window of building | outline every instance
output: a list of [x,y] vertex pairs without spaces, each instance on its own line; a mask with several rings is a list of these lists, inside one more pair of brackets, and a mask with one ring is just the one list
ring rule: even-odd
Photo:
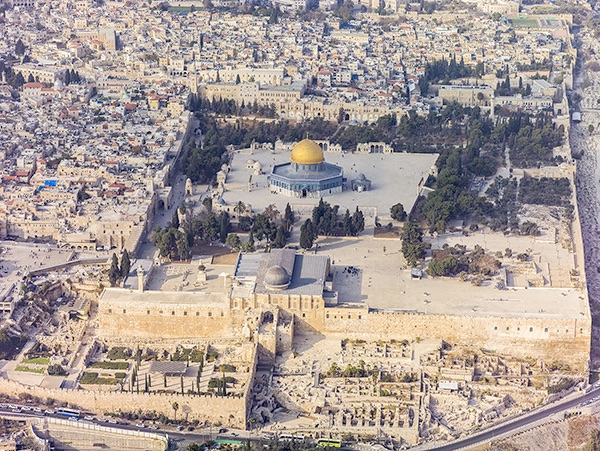
[[108,309],[108,313],[112,313],[112,309]]
[[208,317],[212,317],[212,312],[209,311],[208,313]]
[[530,327],[529,330],[529,332],[533,332],[533,327]]
[[172,311],[172,316],[176,315],[175,314],[175,311]]
[[150,310],[147,310],[147,315],[150,315]]
[[545,327],[544,332],[548,332],[548,328],[546,328]]
[[123,314],[126,314],[126,309],[123,309],[122,313],[123,311]]
[[187,316],[188,312],[186,311],[184,311],[183,314],[185,316]]
[[199,316],[200,314],[201,313],[197,311],[196,314],[196,316]]

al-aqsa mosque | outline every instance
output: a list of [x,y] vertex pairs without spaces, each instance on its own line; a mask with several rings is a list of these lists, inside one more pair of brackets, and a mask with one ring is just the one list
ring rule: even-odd
[[344,183],[342,168],[324,161],[323,151],[317,143],[307,138],[297,143],[292,149],[290,162],[274,166],[268,178],[269,187],[272,193],[276,193],[291,197],[302,198],[319,198],[331,194],[342,192]]

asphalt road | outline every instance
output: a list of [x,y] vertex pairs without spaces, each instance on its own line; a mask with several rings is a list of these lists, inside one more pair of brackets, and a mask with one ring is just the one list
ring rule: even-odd
[[[527,415],[496,427],[448,444],[436,447],[430,443],[419,449],[432,449],[440,451],[447,451],[465,448],[491,440],[496,437],[533,423],[554,414],[570,409],[594,398],[600,398],[600,386],[576,398],[548,408],[533,412]],[[87,422],[118,429],[129,430],[143,430],[147,432],[159,434],[167,434],[170,439],[176,442],[195,442],[200,443],[212,439],[231,439],[257,441],[262,441],[258,431],[254,431],[254,435],[248,431],[229,430],[225,433],[218,433],[216,428],[208,429],[199,429],[195,432],[186,430],[178,431],[167,426],[157,430],[146,427],[142,428],[130,423],[125,422],[111,423],[97,419],[92,420],[79,419],[78,422]],[[23,406],[19,404],[18,409],[8,406],[0,408],[0,417],[11,418],[15,419],[52,417],[65,419],[65,417],[57,414],[46,414],[29,410],[22,410]]]
[[440,451],[455,450],[467,447],[493,439],[495,437],[535,422],[556,413],[567,410],[593,398],[600,396],[600,388],[595,388],[588,393],[574,399],[538,412],[531,413],[526,416],[497,427],[491,430],[485,431],[458,441],[453,442],[449,444],[438,447],[433,447],[428,449],[434,449]]

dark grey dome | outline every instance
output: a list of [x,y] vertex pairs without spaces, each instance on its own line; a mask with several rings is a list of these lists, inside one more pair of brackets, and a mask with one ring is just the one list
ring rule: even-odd
[[286,288],[289,284],[290,278],[288,273],[282,266],[276,265],[267,269],[266,274],[265,272],[264,282],[267,288],[276,289],[282,289]]

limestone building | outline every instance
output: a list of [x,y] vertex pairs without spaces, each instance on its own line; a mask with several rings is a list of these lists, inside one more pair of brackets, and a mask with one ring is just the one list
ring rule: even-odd
[[324,161],[323,151],[317,143],[309,139],[304,139],[295,145],[291,154],[290,162],[274,166],[268,180],[271,192],[285,195],[291,197],[303,198],[310,197],[319,198],[325,195],[342,192],[344,183],[342,168]]

